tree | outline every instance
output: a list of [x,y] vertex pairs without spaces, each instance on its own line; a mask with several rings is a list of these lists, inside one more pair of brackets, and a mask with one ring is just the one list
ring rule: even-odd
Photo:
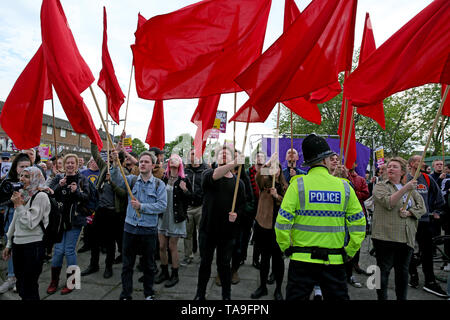
[[148,150],[147,149],[143,142],[139,139],[138,138],[134,138],[133,140],[132,138],[132,148],[133,152],[134,152],[139,155],[141,153],[144,151]]
[[192,147],[193,141],[193,137],[189,134],[187,132],[176,137],[175,140],[165,144],[164,149],[165,153],[167,157],[174,153],[178,154],[183,160],[186,163],[187,158]]
[[[382,130],[372,119],[360,115],[355,112],[355,132],[357,141],[371,147],[373,138],[376,147],[383,146],[387,156],[399,156],[408,157],[421,145],[425,145],[433,121],[440,103],[440,85],[431,84],[407,90],[396,94],[384,100],[384,104],[386,123],[386,130]],[[331,135],[337,135],[342,102],[342,93],[329,101],[319,106],[322,116],[322,125],[317,125],[309,122],[293,114],[293,133],[298,134],[306,134],[313,133]],[[437,127],[432,136],[432,142],[429,148],[432,155],[436,155],[442,153],[442,122],[439,122]],[[290,110],[283,108],[280,117],[280,132],[290,133]],[[448,118],[446,117],[444,125],[448,123]]]

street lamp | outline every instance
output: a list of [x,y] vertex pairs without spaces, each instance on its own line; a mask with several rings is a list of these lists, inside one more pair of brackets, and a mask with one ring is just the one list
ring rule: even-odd
[[[115,139],[115,126],[118,125],[115,121],[109,119],[105,121],[108,122],[108,125],[110,122],[113,127],[113,139]],[[124,119],[119,119],[119,125],[120,123],[120,122],[124,122],[126,120]],[[106,132],[106,127],[105,130]]]

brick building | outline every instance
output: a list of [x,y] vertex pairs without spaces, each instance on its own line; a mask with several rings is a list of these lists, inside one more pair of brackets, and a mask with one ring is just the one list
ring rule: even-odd
[[[69,121],[57,118],[55,118],[55,128],[53,128],[53,120],[51,115],[44,114],[43,117],[41,133],[41,144],[50,145],[53,154],[54,149],[54,145],[53,130],[56,130],[56,141],[59,153],[67,154],[68,153],[74,153],[87,159],[90,157],[90,139],[87,135],[76,133],[73,129]],[[0,151],[15,152],[11,139],[7,135],[0,125]],[[98,131],[106,149],[106,133],[101,127]],[[3,108],[4,102],[0,100],[0,113]]]

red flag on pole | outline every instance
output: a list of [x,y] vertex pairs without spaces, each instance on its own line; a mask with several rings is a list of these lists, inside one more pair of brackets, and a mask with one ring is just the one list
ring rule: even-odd
[[43,53],[42,44],[33,57],[27,65],[16,81],[4,104],[0,117],[0,123],[3,129],[12,140],[17,148],[22,149],[28,149],[39,145],[41,136],[44,100],[51,99],[52,95],[51,85],[47,76],[47,70]]
[[202,155],[205,149],[207,137],[206,132],[212,128],[214,124],[221,94],[211,96],[199,99],[198,105],[190,121],[197,126],[197,129],[194,141],[195,151],[194,151],[196,155]]
[[48,76],[56,91],[62,106],[74,130],[79,133],[84,133],[88,135],[93,143],[101,150],[103,143],[96,129],[88,109],[84,103],[80,93],[89,87],[94,80],[94,78],[89,68],[81,56],[78,50],[59,0],[43,0],[41,11],[41,26],[43,50],[45,61],[47,65]]
[[242,91],[234,81],[237,75],[247,68],[261,53],[270,8],[271,0],[229,0],[225,1],[205,0],[186,7],[171,13],[154,17],[148,20],[136,33],[136,44],[132,46],[134,59],[136,87],[139,97],[152,100],[207,97],[215,94]]
[[[259,58],[235,80],[251,97],[230,120],[246,122],[249,117],[250,122],[265,122],[277,101],[285,101],[304,96],[326,86],[335,83],[336,75],[343,70],[350,70],[353,50],[354,28],[357,1],[314,0],[294,22],[288,30]],[[312,51],[315,45],[321,47],[320,51]]]
[[[336,82],[332,85],[319,89],[312,93],[304,97],[296,98],[287,101],[283,101],[283,104],[302,118],[313,123],[321,125],[321,116],[320,111],[317,105],[319,103],[323,103],[331,99],[341,91],[341,87],[338,80],[338,76],[336,73]],[[285,0],[284,23],[284,33],[301,13],[294,0]],[[313,51],[320,51],[321,49],[317,44],[313,49]],[[317,101],[314,103],[311,101]]]
[[385,42],[350,75],[344,86],[344,96],[352,101],[353,105],[360,107],[379,103],[392,94],[414,87],[429,83],[450,83],[449,61],[450,43],[450,0],[435,0],[406,24]]
[[[374,40],[373,28],[370,20],[369,13],[366,13],[365,25],[363,35],[360,52],[359,62],[360,64],[366,60],[372,53],[376,51],[375,38]],[[370,118],[377,122],[385,130],[385,120],[383,103],[381,102],[374,105],[356,109],[357,112],[362,115]]]
[[107,8],[103,7],[103,19],[104,29],[103,33],[102,56],[102,69],[99,76],[98,82],[98,86],[102,89],[105,94],[107,98],[108,104],[108,112],[116,123],[119,124],[119,111],[122,104],[124,103],[125,97],[121,89],[115,74],[114,68],[109,54],[107,43],[107,20],[106,9]]
[[148,130],[145,142],[149,144],[151,148],[152,147],[157,147],[162,150],[164,148],[165,142],[164,116],[163,101],[159,100],[156,100],[155,103],[152,118]]

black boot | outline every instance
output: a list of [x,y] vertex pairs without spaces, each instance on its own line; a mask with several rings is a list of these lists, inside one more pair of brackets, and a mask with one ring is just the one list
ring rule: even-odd
[[277,287],[276,288],[274,292],[274,299],[278,301],[284,300],[283,299],[283,297],[281,292],[281,288]]
[[267,287],[265,286],[260,286],[255,292],[251,294],[251,298],[254,299],[259,299],[259,298],[268,294]]
[[103,277],[106,279],[111,278],[113,274],[112,267],[113,266],[106,266],[104,272]]
[[159,284],[165,281],[165,280],[169,280],[170,278],[168,270],[168,265],[161,265],[161,271],[156,277],[154,281],[155,284]]
[[165,287],[167,287],[167,288],[175,286],[179,281],[178,272],[178,268],[172,268],[172,274],[169,280],[165,283]]
[[87,269],[82,272],[81,271],[81,276],[85,276],[99,271],[99,267],[98,265],[94,265],[90,264],[87,268]]

